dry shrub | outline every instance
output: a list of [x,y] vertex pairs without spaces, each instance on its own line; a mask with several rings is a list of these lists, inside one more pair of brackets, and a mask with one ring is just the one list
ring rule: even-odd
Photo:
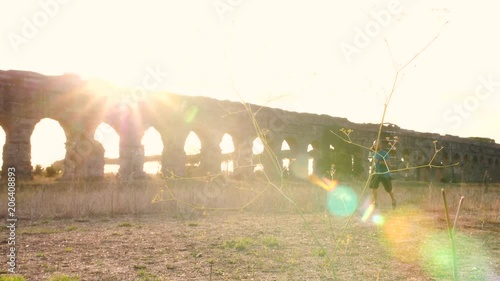
[[[239,181],[211,181],[189,179],[183,180],[163,180],[153,179],[122,181],[114,179],[99,181],[89,181],[67,182],[62,181],[44,182],[19,182],[16,197],[17,209],[16,215],[21,218],[37,219],[50,218],[80,218],[98,216],[108,216],[124,214],[142,214],[163,212],[168,213],[174,213],[178,211],[205,210],[246,210],[264,212],[287,212],[296,210],[296,206],[283,196],[283,193],[292,200],[303,210],[312,212],[321,210],[323,205],[324,190],[306,182],[291,182],[279,190],[273,185],[268,182],[260,181],[247,182]],[[7,209],[3,200],[0,205],[2,211]]]
[[[261,212],[296,212],[298,207],[305,212],[325,212],[326,190],[305,181],[289,181],[274,184],[264,180],[244,181],[221,180],[216,178],[211,180],[197,179],[174,180],[168,179],[150,179],[125,181],[110,179],[99,181],[61,182],[19,182],[16,197],[16,213],[18,217],[31,219],[52,218],[81,218],[99,216],[110,216],[124,214],[137,214],[158,213],[175,214],[179,212],[196,212],[201,213],[212,210],[243,210]],[[465,196],[463,214],[480,215],[485,221],[498,221],[500,206],[498,199],[499,186],[492,185],[488,194],[478,185],[469,185],[434,183],[419,183],[400,181],[395,181],[394,186],[399,205],[413,205],[430,212],[441,212],[443,208],[440,192],[441,188],[445,188],[449,200],[450,210],[455,210],[461,196]],[[390,206],[389,197],[384,194],[383,187],[379,191],[380,204]],[[363,183],[346,184],[358,194],[362,195]],[[0,203],[1,215],[6,216],[6,203],[3,199]],[[370,190],[365,190],[362,201],[371,195]]]

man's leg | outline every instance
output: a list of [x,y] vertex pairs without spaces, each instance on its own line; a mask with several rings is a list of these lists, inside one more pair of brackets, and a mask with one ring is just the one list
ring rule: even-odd
[[377,201],[378,197],[377,191],[380,181],[380,176],[378,175],[373,175],[373,178],[370,184],[370,188],[372,189],[372,202],[375,206],[377,205]]
[[389,193],[389,194],[391,198],[392,202],[392,206],[394,210],[395,209],[397,205],[397,202],[392,191]]
[[372,197],[373,201],[372,201],[376,206],[377,199],[378,197],[377,190],[378,189],[374,188],[372,190]]
[[386,192],[390,195],[392,201],[392,205],[393,209],[395,209],[397,204],[397,202],[394,195],[392,185],[392,181],[390,177],[389,177],[382,179],[382,183]]

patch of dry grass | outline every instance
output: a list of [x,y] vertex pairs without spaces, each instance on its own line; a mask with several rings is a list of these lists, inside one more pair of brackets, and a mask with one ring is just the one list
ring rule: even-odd
[[[293,211],[295,207],[284,198],[280,192],[266,182],[256,181],[251,183],[232,181],[221,183],[199,180],[181,180],[169,181],[168,180],[145,180],[127,181],[109,180],[90,182],[49,182],[37,183],[31,182],[19,184],[16,199],[19,207],[17,213],[18,217],[39,220],[45,219],[77,218],[82,219],[98,216],[110,216],[128,214],[142,214],[164,212],[168,213],[179,212],[183,215],[187,214],[198,213],[209,210],[238,210],[242,209],[274,212]],[[301,182],[292,182],[286,186],[284,192],[290,197],[302,208],[307,211],[318,211],[325,207],[321,201],[324,196],[324,191],[316,186]],[[0,201],[1,215],[6,210],[5,201]]]
[[[440,234],[446,227],[440,192],[445,187],[452,215],[460,197],[465,196],[458,227],[461,237],[473,238],[460,243],[465,248],[475,249],[480,261],[497,261],[495,265],[469,267],[469,259],[460,260],[464,276],[469,276],[477,270],[484,277],[497,276],[500,252],[498,248],[500,186],[490,186],[488,194],[479,185],[435,184],[394,181],[395,193],[398,200],[398,210],[391,211],[391,201],[382,189],[379,190],[379,212],[386,219],[383,226],[361,221],[363,211],[362,206],[353,214],[354,218],[346,227],[347,218],[328,215],[325,209],[326,190],[306,182],[286,182],[281,191],[297,205],[291,204],[279,190],[265,182],[238,182],[228,181],[215,185],[211,182],[191,180],[164,181],[160,180],[125,182],[107,180],[102,182],[84,183],[55,182],[50,184],[20,183],[17,196],[17,213],[20,218],[19,237],[24,246],[19,253],[22,274],[30,280],[41,280],[60,273],[70,276],[82,271],[82,280],[153,280],[208,280],[209,276],[214,280],[334,280],[376,280],[378,275],[383,280],[403,280],[412,275],[416,280],[447,279],[448,271],[436,271],[432,257],[425,257],[422,245],[442,245]],[[361,197],[363,183],[342,183]],[[360,202],[370,197],[370,190],[365,190]],[[3,216],[7,208],[2,200],[0,207]],[[304,215],[297,213],[299,207]],[[6,251],[4,243],[0,250]],[[311,230],[318,239],[312,237]]]

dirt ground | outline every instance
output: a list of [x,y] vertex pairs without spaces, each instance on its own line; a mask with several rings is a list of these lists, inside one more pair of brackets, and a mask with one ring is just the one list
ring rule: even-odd
[[[158,214],[105,217],[89,219],[33,220],[19,220],[17,229],[18,261],[17,273],[29,280],[106,280],[452,280],[452,272],[450,264],[450,244],[443,215],[437,212],[423,212],[410,204],[402,204],[398,209],[392,210],[387,206],[381,206],[369,216],[361,210],[355,213],[345,229],[348,218],[319,213],[264,213],[244,211],[185,211],[172,214]],[[464,215],[457,231],[457,256],[460,280],[500,280],[500,226],[498,221],[482,221],[470,213]],[[6,232],[2,231],[0,252],[7,253]],[[71,276],[76,278],[55,279],[56,276]],[[3,262],[2,274],[8,269]]]

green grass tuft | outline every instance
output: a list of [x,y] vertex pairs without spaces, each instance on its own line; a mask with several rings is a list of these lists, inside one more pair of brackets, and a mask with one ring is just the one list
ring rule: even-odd
[[0,281],[26,281],[26,280],[23,276],[19,275],[3,275],[1,276],[0,277]]
[[325,257],[326,255],[326,251],[324,249],[320,248],[317,248],[319,249],[315,249],[313,252],[313,255],[316,256],[321,257]]
[[46,228],[36,227],[32,227],[34,228],[24,228],[20,230],[20,234],[27,235],[47,234],[51,234],[60,233],[64,231],[65,230],[60,229]]
[[237,239],[228,241],[224,243],[224,248],[229,248],[234,249],[238,251],[243,251],[248,250],[249,247],[253,244],[253,240],[250,238],[239,238]]
[[67,226],[66,231],[74,231],[78,229],[78,227],[74,225],[72,225],[68,227]]
[[80,278],[76,276],[70,276],[62,274],[58,275],[55,275],[49,278],[48,281],[80,281]]
[[275,236],[271,236],[269,237],[265,237],[263,240],[263,244],[267,247],[271,248],[275,247],[279,247],[279,241]]
[[142,270],[137,271],[137,276],[139,279],[137,280],[148,281],[159,281],[160,279],[155,275],[151,273],[146,271],[147,270],[142,269]]
[[134,265],[133,268],[135,270],[145,270],[146,268],[146,266],[142,265]]

